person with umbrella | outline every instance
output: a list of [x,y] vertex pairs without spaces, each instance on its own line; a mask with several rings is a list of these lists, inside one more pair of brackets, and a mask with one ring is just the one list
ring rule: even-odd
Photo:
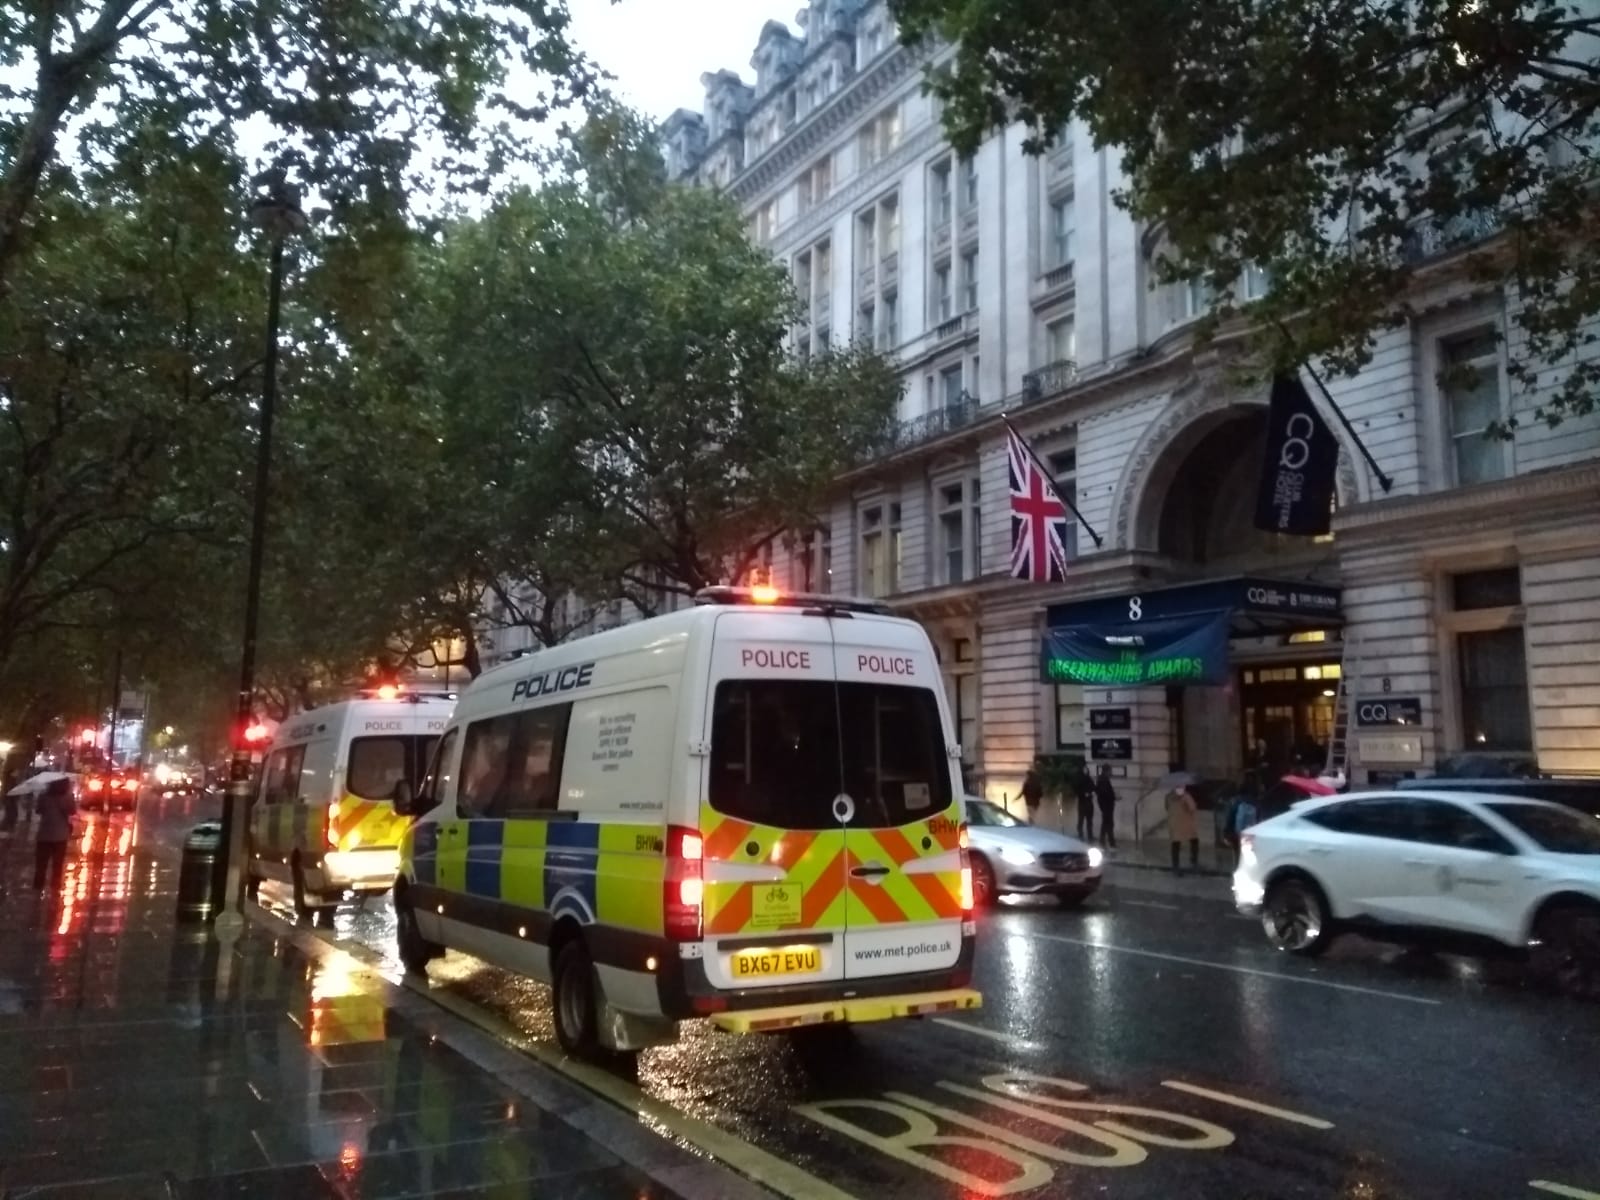
[[64,872],[67,844],[72,834],[72,819],[77,809],[70,780],[60,777],[49,781],[38,801],[38,823],[34,884],[35,892],[54,891],[59,889]]
[[1199,842],[1198,805],[1190,790],[1197,778],[1188,771],[1173,771],[1163,778],[1162,785],[1167,788],[1166,809],[1172,869],[1175,874],[1181,874],[1181,850],[1183,843],[1187,842],[1191,869],[1199,869]]

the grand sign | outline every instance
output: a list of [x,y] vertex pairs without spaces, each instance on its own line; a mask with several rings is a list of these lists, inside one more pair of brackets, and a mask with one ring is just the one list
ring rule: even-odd
[[1073,625],[1046,629],[1041,654],[1041,679],[1046,682],[1108,687],[1130,687],[1169,684],[1211,684],[1224,682],[1228,676],[1228,612],[1214,612],[1197,616],[1141,621],[1136,628],[1126,624],[1109,626]]

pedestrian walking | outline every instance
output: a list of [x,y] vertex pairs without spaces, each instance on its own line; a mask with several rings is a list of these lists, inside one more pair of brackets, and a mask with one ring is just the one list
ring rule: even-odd
[[1111,778],[1111,770],[1109,765],[1101,763],[1094,785],[1095,793],[1100,816],[1100,830],[1102,844],[1107,848],[1115,848],[1114,820],[1117,797]]
[[1096,796],[1094,782],[1084,765],[1080,763],[1075,768],[1072,781],[1077,807],[1077,836],[1088,844],[1094,841],[1094,820]]
[[1172,872],[1181,874],[1181,849],[1183,842],[1188,844],[1191,869],[1198,869],[1198,848],[1199,844],[1197,804],[1187,784],[1179,783],[1167,796],[1166,809],[1170,846]]
[[1021,790],[1025,805],[1028,821],[1032,824],[1037,824],[1038,811],[1043,798],[1043,787],[1036,767],[1030,767],[1024,779]]
[[35,892],[59,890],[64,871],[66,849],[72,830],[72,818],[76,811],[71,782],[66,779],[51,780],[37,800],[38,820],[34,884]]
[[1233,852],[1235,865],[1237,865],[1242,833],[1259,820],[1261,784],[1256,771],[1246,771],[1239,789],[1222,808],[1223,814],[1224,841]]

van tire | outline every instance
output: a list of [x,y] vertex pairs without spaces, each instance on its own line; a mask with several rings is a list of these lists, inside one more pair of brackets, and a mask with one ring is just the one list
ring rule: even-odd
[[314,924],[319,914],[332,914],[336,909],[336,905],[321,904],[322,895],[309,892],[306,886],[303,868],[297,852],[291,862],[293,905],[297,918]]
[[425,938],[422,934],[413,909],[403,891],[396,894],[397,941],[398,955],[402,964],[408,972],[425,976],[428,963],[444,954],[444,947]]
[[599,1049],[598,1024],[598,990],[594,968],[581,939],[575,937],[565,943],[557,953],[553,971],[552,1000],[557,1038],[564,1051],[577,1058],[596,1059]]

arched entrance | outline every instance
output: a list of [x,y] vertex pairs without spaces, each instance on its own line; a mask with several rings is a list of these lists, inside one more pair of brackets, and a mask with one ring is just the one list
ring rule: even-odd
[[[1167,430],[1164,443],[1154,450],[1130,528],[1135,547],[1160,554],[1175,578],[1200,581],[1241,577],[1337,584],[1336,553],[1329,539],[1284,536],[1255,528],[1255,509],[1268,428],[1266,405],[1245,400],[1190,413],[1187,422]],[[1245,768],[1261,765],[1276,773],[1298,760],[1317,761],[1326,754],[1334,717],[1334,695],[1341,667],[1336,627],[1320,630],[1241,619],[1233,624],[1229,650],[1231,676],[1225,684],[1172,686],[1166,696],[1173,760],[1207,777],[1236,778]]]

